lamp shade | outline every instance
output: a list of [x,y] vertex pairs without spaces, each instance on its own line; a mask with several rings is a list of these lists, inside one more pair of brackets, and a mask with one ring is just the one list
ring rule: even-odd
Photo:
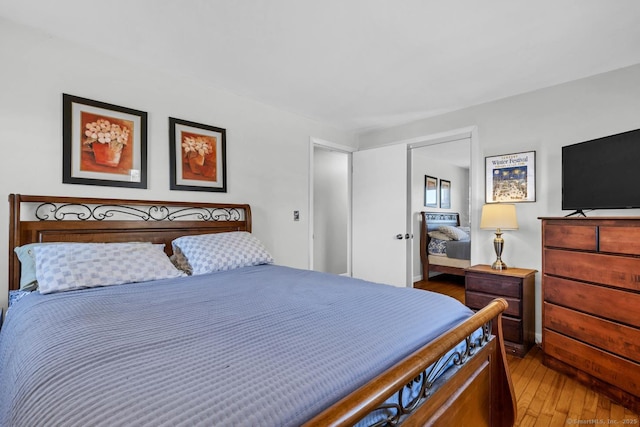
[[491,229],[514,230],[518,229],[518,225],[516,213],[516,209],[514,204],[505,204],[496,203],[492,204],[487,204],[483,205],[482,209],[480,225],[480,229]]

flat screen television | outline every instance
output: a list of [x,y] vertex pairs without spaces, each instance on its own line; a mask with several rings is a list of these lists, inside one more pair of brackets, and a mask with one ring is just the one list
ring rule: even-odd
[[584,210],[607,209],[640,208],[640,129],[562,147],[562,210],[575,210],[574,214],[584,214]]

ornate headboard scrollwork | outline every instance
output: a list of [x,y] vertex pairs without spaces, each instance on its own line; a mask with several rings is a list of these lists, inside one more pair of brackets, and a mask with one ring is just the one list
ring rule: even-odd
[[172,208],[164,204],[139,207],[116,204],[91,206],[86,204],[76,203],[62,203],[44,202],[37,206],[35,212],[35,218],[39,220],[66,220],[70,219],[81,220],[95,220],[100,221],[108,219],[115,219],[119,217],[149,221],[169,221],[180,220],[188,218],[201,221],[240,221],[244,212],[235,207],[191,207],[170,209]]
[[9,198],[10,208],[9,257],[9,289],[19,289],[20,264],[13,251],[18,246],[38,242],[106,242],[145,241],[165,244],[165,253],[171,254],[171,241],[181,235],[215,233],[230,231],[251,231],[251,213],[250,206],[246,204],[231,204],[113,199],[42,196],[11,194]]

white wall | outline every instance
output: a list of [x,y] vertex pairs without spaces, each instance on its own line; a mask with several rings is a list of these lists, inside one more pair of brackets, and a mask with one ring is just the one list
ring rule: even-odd
[[[437,146],[427,146],[420,148],[413,149],[412,160],[412,187],[411,191],[412,197],[413,239],[413,273],[414,281],[422,279],[422,269],[420,255],[420,239],[421,211],[438,212],[456,212],[460,214],[461,225],[469,227],[469,170],[446,163],[437,157]],[[451,208],[445,209],[428,207],[424,207],[424,179],[425,175],[447,180],[451,182]],[[460,154],[470,156],[470,150]],[[440,206],[439,199],[440,195],[438,190],[438,206]]]
[[[7,194],[12,193],[47,195],[110,197],[140,199],[251,203],[253,215],[253,231],[265,244],[279,264],[307,268],[309,259],[308,222],[308,178],[309,138],[313,136],[353,147],[353,136],[320,123],[201,84],[188,78],[167,75],[161,70],[121,61],[73,43],[54,38],[38,31],[0,19],[0,83],[0,143],[4,153],[0,158],[0,194],[5,202],[0,202],[0,258],[0,272],[7,277],[8,219]],[[148,186],[147,190],[62,184],[62,92],[148,112]],[[228,193],[206,193],[169,190],[168,120],[169,116],[225,128],[227,132]],[[0,306],[6,307],[7,283],[4,279],[0,283]],[[300,210],[301,221],[293,222],[293,210]]]
[[[562,216],[570,213],[561,210],[561,150],[562,146],[629,130],[640,128],[640,64],[631,67],[488,103],[398,127],[359,135],[359,147],[370,147],[469,126],[477,125],[479,146],[472,148],[470,176],[471,184],[471,218],[479,218],[481,207],[484,202],[484,157],[523,151],[536,150],[536,202],[518,203],[516,208],[521,229],[504,233],[505,244],[504,259],[507,265],[541,270],[541,235],[540,216]],[[478,221],[472,221],[472,264],[490,263],[496,258],[492,246],[493,232],[478,229]],[[536,278],[536,332],[540,337],[540,273]],[[615,215],[640,215],[640,209],[619,211],[594,211],[588,216]]]

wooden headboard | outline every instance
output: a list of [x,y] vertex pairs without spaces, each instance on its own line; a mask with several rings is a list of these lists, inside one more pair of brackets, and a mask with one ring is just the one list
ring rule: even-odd
[[179,236],[234,231],[251,231],[251,215],[250,206],[246,204],[229,204],[115,199],[37,196],[10,194],[9,267],[9,290],[19,289],[20,273],[20,264],[13,248],[30,243],[43,242],[94,242],[98,243],[144,241],[155,243],[164,243],[166,255],[171,255],[171,241]]

